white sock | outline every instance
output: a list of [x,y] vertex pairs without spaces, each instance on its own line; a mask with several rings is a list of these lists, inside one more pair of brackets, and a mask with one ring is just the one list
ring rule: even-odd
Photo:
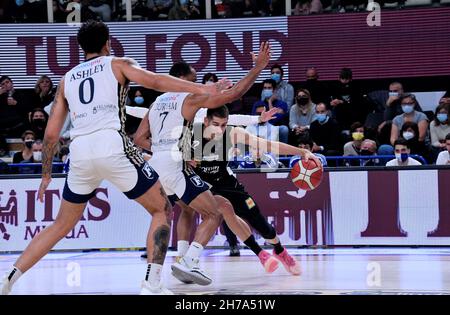
[[10,272],[6,274],[8,280],[6,284],[8,287],[8,291],[10,291],[13,285],[20,277],[23,274],[17,267],[13,266]]
[[185,240],[178,240],[177,243],[177,255],[181,257],[183,257],[185,255],[189,248],[189,242]]
[[147,271],[145,279],[147,281],[153,286],[157,286],[160,284],[161,280],[161,274],[162,268],[163,266],[159,264],[149,263],[147,269]]
[[200,244],[196,242],[192,242],[189,248],[184,257],[191,258],[189,259],[193,260],[200,257],[201,253],[203,250],[203,246]]

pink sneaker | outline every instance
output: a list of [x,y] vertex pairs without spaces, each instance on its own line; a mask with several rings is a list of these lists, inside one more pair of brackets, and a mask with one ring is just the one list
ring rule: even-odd
[[273,252],[273,256],[277,258],[284,266],[287,271],[293,275],[297,276],[301,274],[301,268],[299,262],[295,260],[292,256],[291,257],[285,248],[282,253],[278,254],[276,254],[274,250]]
[[267,252],[263,250],[258,254],[258,256],[261,262],[264,267],[266,272],[271,273],[275,271],[278,267],[279,264],[277,260]]

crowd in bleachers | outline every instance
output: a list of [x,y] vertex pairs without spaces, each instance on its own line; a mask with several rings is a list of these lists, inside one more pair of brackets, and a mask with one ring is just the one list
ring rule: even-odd
[[[342,68],[335,82],[321,82],[318,70],[312,67],[305,70],[305,81],[297,83],[295,88],[285,80],[283,66],[273,65],[271,69],[271,75],[255,86],[253,96],[250,92],[242,99],[228,105],[232,113],[258,115],[275,107],[276,113],[270,121],[246,127],[249,132],[258,136],[287,143],[296,146],[305,147],[327,160],[328,166],[371,166],[433,164],[450,164],[448,156],[450,149],[450,91],[446,92],[435,106],[435,111],[423,111],[414,94],[406,92],[400,82],[386,82],[387,90],[379,90],[364,94],[354,82],[352,70],[348,68]],[[47,75],[40,76],[32,90],[18,90],[14,88],[14,79],[4,74],[0,80],[0,172],[39,173],[41,169],[32,167],[13,167],[18,163],[40,163],[42,159],[42,142],[56,87]],[[251,152],[242,153],[241,161],[235,165],[241,168],[265,165],[269,167],[289,166],[289,158],[272,155],[261,152],[261,156],[250,158]],[[130,90],[128,105],[148,108],[157,94],[149,95],[149,91],[138,87]],[[60,136],[60,148],[53,161],[64,162],[69,152],[70,136],[70,117],[68,116]],[[128,116],[126,131],[132,137],[141,119]],[[203,85],[218,81],[216,74],[208,73],[203,78]],[[336,161],[339,156],[343,157],[340,162]],[[361,159],[349,158],[358,155]],[[13,163],[9,168],[5,162]],[[245,105],[250,101],[250,107]],[[287,159],[283,165],[283,158]]]
[[[280,16],[286,15],[286,2],[282,0],[144,0],[131,0],[132,20],[177,20],[206,18],[206,1],[211,1],[211,18],[228,18],[251,17]],[[53,0],[53,12],[54,22],[66,22],[69,14],[73,13],[74,7],[79,8],[82,21],[97,19],[107,22],[112,21],[122,21],[126,19],[126,8],[122,0]],[[47,0],[0,0],[0,22],[16,22],[20,23],[25,22],[35,23],[48,21],[47,10]],[[363,11],[368,8],[368,2],[361,0],[291,0],[291,11],[293,15],[304,15],[328,13]],[[377,3],[384,9],[401,9],[407,6],[436,6],[449,4],[449,0],[378,0]]]

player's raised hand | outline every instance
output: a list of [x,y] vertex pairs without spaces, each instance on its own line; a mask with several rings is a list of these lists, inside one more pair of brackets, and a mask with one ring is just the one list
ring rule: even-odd
[[216,95],[222,93],[227,90],[233,85],[232,81],[226,78],[224,78],[213,84],[209,85],[205,85],[204,89],[206,94]]
[[269,43],[270,42],[262,42],[260,46],[260,49],[258,54],[257,55],[253,52],[251,53],[253,61],[254,62],[256,67],[262,69],[266,68],[271,58],[271,47]]
[[275,118],[275,114],[279,113],[278,112],[278,108],[274,107],[267,111],[264,109],[265,110],[261,113],[260,118],[260,122],[267,122],[274,118]]

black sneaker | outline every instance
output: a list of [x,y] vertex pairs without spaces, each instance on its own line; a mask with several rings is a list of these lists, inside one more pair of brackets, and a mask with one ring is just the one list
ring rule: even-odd
[[231,246],[229,256],[234,257],[240,256],[240,251],[238,246],[237,245],[235,246]]

